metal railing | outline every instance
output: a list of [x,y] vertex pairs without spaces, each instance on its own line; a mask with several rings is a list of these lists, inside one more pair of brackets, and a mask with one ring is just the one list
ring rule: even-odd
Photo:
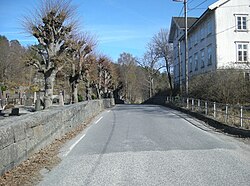
[[176,106],[195,112],[205,115],[225,124],[232,126],[240,127],[241,128],[250,129],[250,108],[249,106],[237,105],[233,105],[214,102],[206,101],[198,99],[193,98],[173,97],[167,97],[167,103],[171,103],[175,105]]

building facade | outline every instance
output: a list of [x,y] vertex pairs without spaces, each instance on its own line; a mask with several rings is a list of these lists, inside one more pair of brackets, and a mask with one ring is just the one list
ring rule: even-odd
[[[242,69],[249,73],[250,67],[250,20],[250,0],[220,0],[209,6],[207,10],[198,18],[192,18],[188,17],[188,72],[189,78],[199,74],[227,68]],[[175,86],[185,82],[185,38],[184,31],[185,27],[183,25],[185,18],[181,17],[173,17],[170,30],[169,42],[173,43],[174,53],[173,57],[174,59],[174,82]]]

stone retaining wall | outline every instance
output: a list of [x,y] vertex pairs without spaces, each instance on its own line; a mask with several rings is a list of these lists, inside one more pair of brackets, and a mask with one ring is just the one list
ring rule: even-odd
[[51,143],[56,139],[61,137],[68,132],[74,129],[74,128],[88,119],[96,115],[101,111],[106,108],[112,107],[114,104],[114,99],[106,99],[104,100],[95,100],[87,102],[82,102],[77,104],[69,105],[61,107],[57,107],[42,111],[33,113],[26,115],[7,118],[9,119],[0,120],[0,175],[9,170],[20,163],[25,160],[32,154],[36,152],[47,145]]

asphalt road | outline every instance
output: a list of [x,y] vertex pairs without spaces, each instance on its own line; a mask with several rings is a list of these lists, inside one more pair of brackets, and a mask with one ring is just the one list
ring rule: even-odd
[[39,184],[44,186],[53,185],[65,186],[72,185],[94,185],[98,186],[107,185],[133,185],[137,186],[142,185],[200,185],[216,185],[220,186],[225,185],[250,185],[250,146],[241,142],[238,140],[220,133],[216,132],[210,128],[205,126],[199,121],[179,112],[164,107],[148,105],[118,105],[111,110],[107,110],[95,118],[92,125],[75,139],[71,141],[62,148],[60,155],[62,158],[62,162],[50,172],[44,174],[44,180]]

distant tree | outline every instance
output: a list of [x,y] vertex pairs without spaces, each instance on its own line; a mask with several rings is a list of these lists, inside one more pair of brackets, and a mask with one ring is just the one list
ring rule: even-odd
[[27,75],[27,69],[25,69],[25,63],[23,57],[25,55],[26,51],[24,47],[22,47],[18,40],[14,40],[8,41],[8,39],[4,36],[0,36],[0,83],[4,84],[5,85],[10,89],[14,88],[15,89],[20,86],[29,84],[27,82],[26,73]]
[[152,47],[153,47],[156,54],[159,58],[163,58],[165,62],[165,68],[166,66],[168,80],[171,92],[171,95],[173,92],[173,88],[172,83],[171,72],[170,67],[173,62],[172,59],[172,54],[173,50],[172,45],[168,42],[169,34],[168,30],[164,29],[161,29],[153,38],[151,42]]
[[153,46],[151,43],[149,43],[146,51],[143,57],[143,59],[139,60],[137,60],[137,63],[146,70],[146,75],[147,73],[146,80],[148,85],[147,86],[149,90],[149,97],[151,97],[156,93],[155,90],[155,81],[154,83],[156,73],[158,73],[160,69],[164,68],[165,66],[161,62],[159,59],[160,57],[159,52],[158,54],[155,50],[154,44]]
[[0,34],[0,82],[4,83],[6,81],[7,77],[8,61],[10,49],[10,45],[8,40],[5,36],[1,36]]
[[112,61],[107,56],[101,55],[97,60],[98,79],[98,80],[95,85],[96,86],[97,94],[97,95],[99,99],[103,97],[108,97],[108,94],[112,92],[110,91],[113,91],[112,84],[112,75],[113,71],[112,66]]
[[25,76],[27,73],[30,74],[28,69],[25,68],[25,62],[23,58],[25,54],[26,51],[24,47],[22,47],[18,40],[11,40],[10,43],[10,48],[8,62],[8,75],[7,73],[8,78],[8,82],[9,86],[13,87],[17,87],[21,85],[29,85],[27,77]]
[[60,0],[45,0],[41,2],[39,7],[32,16],[26,17],[24,19],[24,26],[26,30],[36,38],[39,44],[39,47],[32,47],[41,57],[40,59],[29,59],[28,64],[35,66],[38,70],[38,72],[42,73],[44,77],[45,85],[44,103],[46,108],[50,107],[52,103],[53,88],[56,75],[63,68],[66,63],[65,56],[69,47],[69,40],[72,39],[72,36],[76,29],[76,21],[74,21],[74,9],[68,1]]
[[136,92],[136,84],[138,83],[137,81],[136,70],[137,66],[136,65],[136,61],[135,57],[132,56],[132,54],[123,52],[125,53],[120,54],[120,56],[118,59],[118,63],[120,66],[120,79],[123,85],[123,96],[126,101],[130,101],[130,102],[135,100],[137,96],[135,92]]

